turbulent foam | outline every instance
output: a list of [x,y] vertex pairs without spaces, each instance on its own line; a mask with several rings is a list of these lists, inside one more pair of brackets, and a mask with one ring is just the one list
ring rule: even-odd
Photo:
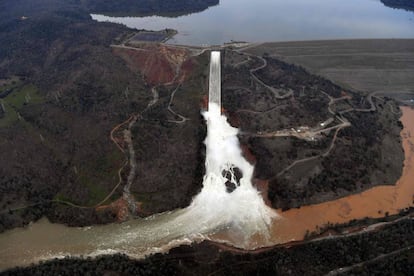
[[[120,247],[127,244],[141,245],[139,250],[135,245],[135,250],[144,252],[153,251],[155,246],[162,247],[174,240],[179,241],[204,239],[207,235],[212,234],[224,229],[229,229],[233,233],[237,233],[237,242],[233,245],[244,248],[251,236],[257,233],[265,237],[269,234],[269,226],[273,218],[277,217],[276,212],[267,206],[259,193],[251,184],[254,167],[243,158],[237,136],[238,130],[229,125],[225,116],[221,115],[219,105],[212,104],[203,114],[207,124],[207,136],[205,140],[206,150],[206,171],[203,181],[203,187],[201,191],[187,208],[154,216],[142,221],[137,225],[126,226],[122,231],[116,231],[116,238],[107,239],[102,245]],[[236,188],[232,193],[227,193],[225,184],[228,180],[223,171],[229,172],[231,176],[231,181],[235,184]],[[241,172],[242,176],[237,182],[233,170],[236,166]]]
[[[188,208],[188,212],[193,213],[200,213],[200,220],[207,225],[223,226],[224,225],[234,227],[243,234],[246,239],[256,233],[267,235],[271,220],[278,215],[272,209],[266,206],[258,191],[253,187],[251,182],[253,175],[254,168],[247,160],[243,158],[237,135],[239,130],[233,127],[227,122],[227,118],[221,114],[221,108],[214,103],[210,103],[209,110],[203,113],[205,119],[207,124],[207,136],[205,141],[206,147],[206,172],[203,182],[203,188],[200,194],[195,197],[192,203]],[[232,182],[235,182],[237,188],[231,193],[226,192],[226,185],[227,178],[223,176],[222,171],[229,171],[232,175]],[[239,183],[236,183],[233,171],[235,167],[239,168],[242,173]]]

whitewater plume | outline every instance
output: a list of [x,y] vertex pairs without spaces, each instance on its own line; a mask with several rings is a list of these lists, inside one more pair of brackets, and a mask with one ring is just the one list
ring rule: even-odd
[[[238,129],[231,126],[225,116],[221,114],[221,92],[220,69],[220,52],[211,52],[208,111],[203,112],[207,127],[207,136],[205,140],[206,150],[206,159],[205,163],[206,171],[203,181],[202,191],[195,197],[192,203],[177,220],[189,217],[197,224],[199,233],[204,233],[224,228],[232,228],[238,232],[240,237],[244,238],[241,244],[248,240],[255,233],[267,236],[270,223],[277,215],[275,211],[265,205],[264,200],[252,184],[254,167],[243,157],[238,138]],[[229,184],[232,188],[228,189]],[[239,172],[237,176],[235,171]]]
[[[234,128],[227,122],[227,118],[220,114],[221,107],[213,103],[209,103],[209,111],[203,113],[207,124],[207,137],[205,141],[207,154],[206,155],[206,172],[203,183],[203,188],[200,194],[196,196],[188,211],[198,209],[204,213],[199,215],[205,221],[211,225],[224,225],[237,228],[247,240],[253,234],[258,233],[266,235],[272,218],[276,216],[275,211],[265,205],[262,197],[252,184],[252,180],[254,167],[247,161],[243,158],[237,135],[239,130]],[[231,182],[235,188],[233,192],[228,192],[226,188],[226,182]],[[240,179],[237,178],[234,172],[236,167],[241,173]]]

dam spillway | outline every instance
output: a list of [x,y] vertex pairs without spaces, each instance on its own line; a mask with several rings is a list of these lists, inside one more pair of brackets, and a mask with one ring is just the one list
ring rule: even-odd
[[210,66],[209,83],[209,97],[208,110],[211,111],[212,109],[212,104],[215,104],[221,108],[221,67],[220,52],[218,51],[212,51],[211,54]]
[[[239,130],[228,123],[227,117],[221,114],[221,91],[220,52],[214,51],[211,54],[208,110],[202,112],[207,126],[207,136],[204,142],[206,146],[205,174],[203,180],[203,187],[199,194],[195,196],[188,207],[158,214],[143,219],[139,218],[119,224],[85,227],[68,227],[57,224],[51,224],[47,221],[37,222],[25,229],[16,229],[0,235],[0,243],[2,247],[0,254],[0,270],[17,265],[26,265],[33,262],[67,256],[94,256],[119,253],[138,259],[159,252],[165,252],[176,246],[209,239],[216,233],[230,233],[228,239],[219,240],[240,248],[255,248],[256,244],[251,244],[252,237],[262,236],[269,239],[269,228],[273,219],[278,217],[276,212],[269,207],[265,205],[263,198],[252,184],[254,166],[244,158],[237,135]],[[226,182],[232,182],[236,188],[231,193],[226,190]],[[236,168],[241,172],[241,177],[237,180],[234,172]]]

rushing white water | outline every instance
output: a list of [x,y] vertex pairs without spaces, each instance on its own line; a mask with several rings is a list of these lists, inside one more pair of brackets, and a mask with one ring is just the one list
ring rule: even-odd
[[[203,113],[206,120],[208,129],[206,141],[205,141],[207,153],[206,158],[206,173],[203,183],[203,189],[200,194],[196,197],[189,208],[189,212],[199,209],[204,213],[200,215],[201,220],[207,222],[212,226],[226,225],[234,228],[243,235],[246,240],[256,233],[267,235],[267,227],[270,225],[271,219],[277,216],[275,212],[265,204],[261,196],[251,183],[254,167],[243,158],[239,143],[237,136],[238,130],[229,125],[226,117],[220,114],[221,108],[214,103],[210,103],[208,112]],[[223,176],[223,172],[230,172],[231,180],[237,187],[232,193],[227,193],[225,184],[228,179]],[[238,183],[234,174],[234,168],[238,168],[242,172],[242,176]]]
[[[192,204],[188,207],[185,215],[194,218],[198,218],[203,228],[212,230],[224,226],[234,228],[243,238],[242,242],[246,241],[255,233],[267,235],[269,226],[272,218],[276,217],[276,213],[264,203],[263,199],[251,183],[254,167],[243,158],[237,135],[239,130],[234,128],[227,122],[227,118],[221,114],[221,101],[220,52],[214,50],[211,54],[209,89],[209,98],[208,111],[203,113],[207,126],[207,136],[205,141],[206,149],[206,173],[203,180],[203,188],[200,194],[195,197]],[[231,181],[236,189],[230,193],[226,191],[226,181]],[[243,173],[240,179],[236,179],[234,172],[235,167]]]
[[[235,235],[230,242],[235,246],[247,248],[250,239],[255,233],[265,237],[269,234],[269,227],[273,218],[277,217],[275,211],[268,207],[259,193],[252,185],[253,166],[243,158],[237,135],[238,129],[234,128],[227,122],[227,118],[221,114],[221,107],[216,103],[220,101],[220,56],[218,52],[213,52],[212,57],[211,73],[210,78],[215,78],[210,93],[209,110],[203,113],[207,126],[207,136],[205,140],[206,150],[206,173],[203,180],[203,187],[201,191],[187,208],[157,215],[144,219],[137,219],[121,224],[114,224],[82,228],[72,228],[44,222],[37,222],[27,229],[16,229],[0,235],[0,270],[15,265],[23,265],[41,260],[70,255],[74,256],[85,255],[95,256],[104,254],[123,253],[133,257],[141,258],[150,253],[161,252],[178,245],[203,240],[209,235],[216,233],[224,229],[228,230]],[[235,189],[231,192],[227,192],[226,182],[232,182]],[[242,176],[236,175],[235,171],[241,172]]]
[[[206,171],[203,181],[203,187],[201,191],[194,199],[189,207],[171,214],[164,214],[154,217],[154,221],[150,222],[146,226],[142,225],[135,231],[129,231],[123,234],[120,243],[136,240],[135,244],[140,244],[137,240],[141,240],[145,244],[152,240],[156,243],[160,241],[167,242],[172,240],[189,239],[216,232],[225,229],[231,229],[233,233],[237,233],[239,247],[243,247],[255,233],[265,237],[268,236],[268,228],[272,219],[277,217],[276,212],[265,204],[263,198],[251,183],[254,167],[243,157],[237,135],[239,130],[230,125],[225,116],[221,114],[221,106],[216,103],[221,103],[220,70],[220,52],[211,52],[209,101],[208,110],[203,112],[207,127],[207,136],[205,140],[206,150],[206,159],[205,163]],[[229,193],[225,185],[229,180],[236,189]],[[237,167],[242,175],[238,180],[234,172]]]

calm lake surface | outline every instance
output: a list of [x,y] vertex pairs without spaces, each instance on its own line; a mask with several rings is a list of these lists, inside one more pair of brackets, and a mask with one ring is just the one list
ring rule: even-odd
[[360,38],[414,38],[414,12],[386,7],[378,0],[253,0],[221,0],[219,5],[211,7],[204,11],[174,18],[157,16],[139,17],[114,17],[92,14],[93,19],[100,21],[109,21],[124,24],[132,28],[152,30],[159,30],[167,28],[177,29],[179,33],[168,42],[175,44],[194,45],[218,45],[232,40],[252,42],[333,39]]

